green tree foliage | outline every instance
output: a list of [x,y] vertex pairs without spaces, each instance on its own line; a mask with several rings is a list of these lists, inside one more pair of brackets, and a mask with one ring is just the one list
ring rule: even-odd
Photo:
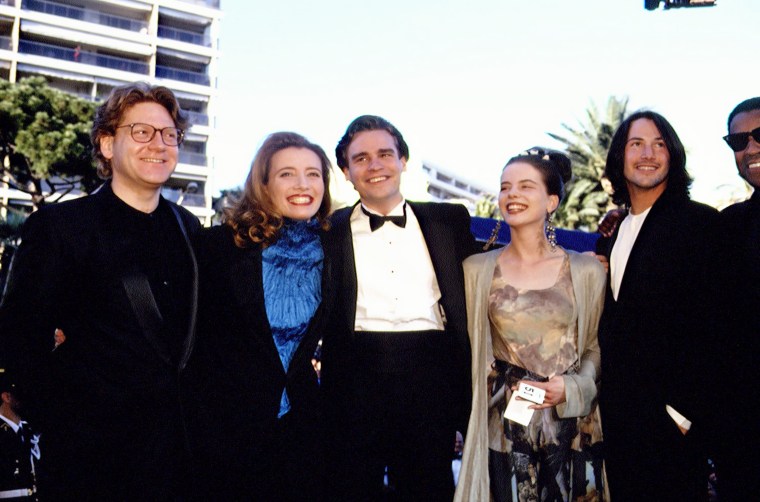
[[485,194],[475,203],[475,216],[489,218],[501,219],[501,217],[497,202],[492,194]]
[[21,227],[26,218],[26,214],[22,211],[9,208],[6,211],[0,212],[0,299],[1,301],[4,290],[11,259],[15,250],[19,244]]
[[30,194],[35,210],[46,203],[57,202],[64,195],[76,190],[89,192],[99,185],[95,165],[91,157],[89,136],[96,104],[86,100],[49,87],[43,77],[31,77],[15,83],[0,80],[0,146],[1,176],[12,188]]
[[233,204],[243,196],[243,187],[237,187],[235,188],[225,189],[221,190],[219,196],[213,198],[212,204],[215,214],[212,218],[212,223],[217,224],[221,223],[224,210]]
[[614,133],[624,119],[628,102],[627,98],[618,99],[612,95],[608,100],[603,116],[593,102],[586,110],[586,124],[581,124],[579,129],[563,123],[562,127],[568,135],[564,136],[549,133],[550,137],[564,144],[572,163],[573,178],[566,186],[566,195],[555,215],[555,225],[562,228],[583,230],[592,232],[596,231],[600,219],[609,209],[613,208],[609,194],[605,191],[602,180],[608,151]]

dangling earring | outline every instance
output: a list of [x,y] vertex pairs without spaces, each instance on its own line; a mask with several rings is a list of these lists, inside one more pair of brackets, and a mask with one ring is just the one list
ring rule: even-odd
[[483,251],[487,251],[490,247],[494,245],[498,237],[498,234],[502,224],[501,220],[497,220],[496,224],[493,229],[491,234],[482,249]]
[[547,212],[546,221],[546,225],[545,230],[547,239],[549,243],[551,252],[556,252],[557,244],[556,230],[552,222],[553,213]]

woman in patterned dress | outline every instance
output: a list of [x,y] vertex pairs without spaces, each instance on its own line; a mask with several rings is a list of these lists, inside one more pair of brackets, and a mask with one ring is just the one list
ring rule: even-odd
[[[601,499],[601,460],[597,454],[601,434],[595,402],[599,380],[600,353],[597,338],[597,329],[604,298],[605,271],[595,257],[564,250],[557,245],[550,218],[560,203],[565,182],[571,177],[570,161],[564,154],[534,148],[509,160],[502,173],[498,207],[511,232],[511,242],[506,247],[471,257],[464,262],[469,328],[472,347],[473,404],[455,500],[469,501],[482,500],[557,501]],[[534,413],[527,427],[504,417],[506,405],[521,380],[545,391],[544,403],[532,405]]]

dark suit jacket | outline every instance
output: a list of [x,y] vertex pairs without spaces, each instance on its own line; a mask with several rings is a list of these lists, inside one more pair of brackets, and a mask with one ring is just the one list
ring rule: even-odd
[[[711,298],[707,291],[707,273],[710,263],[717,212],[712,208],[666,192],[654,204],[640,231],[629,256],[617,301],[613,298],[609,279],[604,310],[600,323],[599,336],[602,360],[600,401],[612,497],[628,500],[648,493],[656,499],[669,500],[659,483],[666,481],[656,476],[664,476],[686,456],[694,440],[704,432],[707,395],[704,385],[709,376],[705,374],[706,352],[709,348],[708,309]],[[665,410],[667,403],[694,423],[688,436],[683,437]],[[622,487],[626,480],[638,485],[635,493],[626,492]],[[607,249],[608,256],[617,238],[617,229]],[[665,484],[673,491],[679,481],[674,479]],[[704,479],[698,487],[704,495]],[[621,479],[621,471],[625,471],[625,479]]]
[[204,476],[210,471],[218,473],[210,482],[226,490],[222,480],[231,479],[237,486],[256,485],[258,473],[265,469],[272,453],[283,445],[270,444],[278,427],[278,415],[282,390],[286,388],[291,407],[286,417],[314,431],[313,441],[319,440],[320,410],[319,385],[311,360],[322,332],[332,296],[330,258],[325,256],[322,285],[322,301],[286,372],[279,357],[265,310],[261,246],[240,248],[235,245],[231,228],[224,225],[201,231],[195,243],[200,275],[200,287],[197,343],[189,373],[199,401],[192,426],[191,440],[200,463],[206,465]]
[[[161,319],[148,280],[133,259],[134,250],[119,223],[123,220],[123,207],[107,183],[94,195],[44,208],[31,215],[23,228],[22,243],[15,256],[5,296],[0,311],[0,347],[8,365],[16,367],[28,399],[29,413],[45,437],[47,469],[58,488],[71,487],[76,498],[76,485],[86,486],[91,497],[101,488],[123,496],[159,494],[163,465],[177,455],[182,442],[178,378],[192,349],[197,279],[195,263],[187,234],[199,228],[198,218],[162,199],[178,211],[172,215],[182,219],[184,232],[178,223],[172,234],[166,236],[166,243],[186,265],[191,289],[186,296],[192,304],[182,310],[191,313],[174,351],[168,340],[160,335]],[[53,352],[53,329],[62,328],[67,340]],[[57,474],[65,478],[76,475],[79,479],[57,479]]]
[[[450,382],[441,382],[442,393],[441,406],[450,406],[451,416],[460,430],[465,431],[471,403],[470,347],[467,327],[462,260],[478,250],[470,230],[470,216],[463,206],[443,203],[408,203],[420,225],[436,275],[441,293],[441,301],[447,320],[446,331],[451,348]],[[331,220],[333,225],[327,243],[326,251],[334,260],[334,277],[337,284],[334,310],[325,333],[322,351],[323,361],[323,383],[329,404],[332,422],[350,421],[356,399],[372,399],[351,386],[355,372],[363,369],[355,367],[354,329],[357,293],[357,284],[352,237],[349,218],[354,207],[348,207],[335,212]]]
[[760,354],[758,336],[760,332],[760,256],[757,249],[760,244],[760,192],[756,189],[750,200],[735,204],[723,210],[720,215],[720,267],[716,267],[716,288],[714,292],[717,301],[714,328],[720,339],[716,345],[717,371],[723,385],[717,393],[715,436],[717,451],[716,462],[721,500],[752,500],[760,491],[760,457],[746,452],[757,452],[760,447],[759,435],[746,427],[758,421],[755,406],[749,405],[746,400],[736,396],[757,396],[756,369]]

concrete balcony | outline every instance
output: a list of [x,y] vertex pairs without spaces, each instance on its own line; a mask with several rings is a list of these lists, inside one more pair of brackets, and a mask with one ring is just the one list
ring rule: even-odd
[[138,74],[149,75],[149,67],[147,63],[114,56],[108,56],[96,53],[38,42],[34,42],[26,40],[19,40],[19,53],[34,55],[52,58],[59,60],[69,61]]
[[136,32],[143,32],[147,33],[148,27],[147,22],[104,13],[96,10],[88,9],[42,0],[25,0],[22,5],[24,9],[58,16],[129,31]]
[[211,45],[209,38],[203,34],[181,29],[158,25],[158,37],[206,47],[210,47]]
[[169,67],[156,65],[156,77],[205,86],[210,86],[210,80],[207,74],[196,72],[187,71]]

